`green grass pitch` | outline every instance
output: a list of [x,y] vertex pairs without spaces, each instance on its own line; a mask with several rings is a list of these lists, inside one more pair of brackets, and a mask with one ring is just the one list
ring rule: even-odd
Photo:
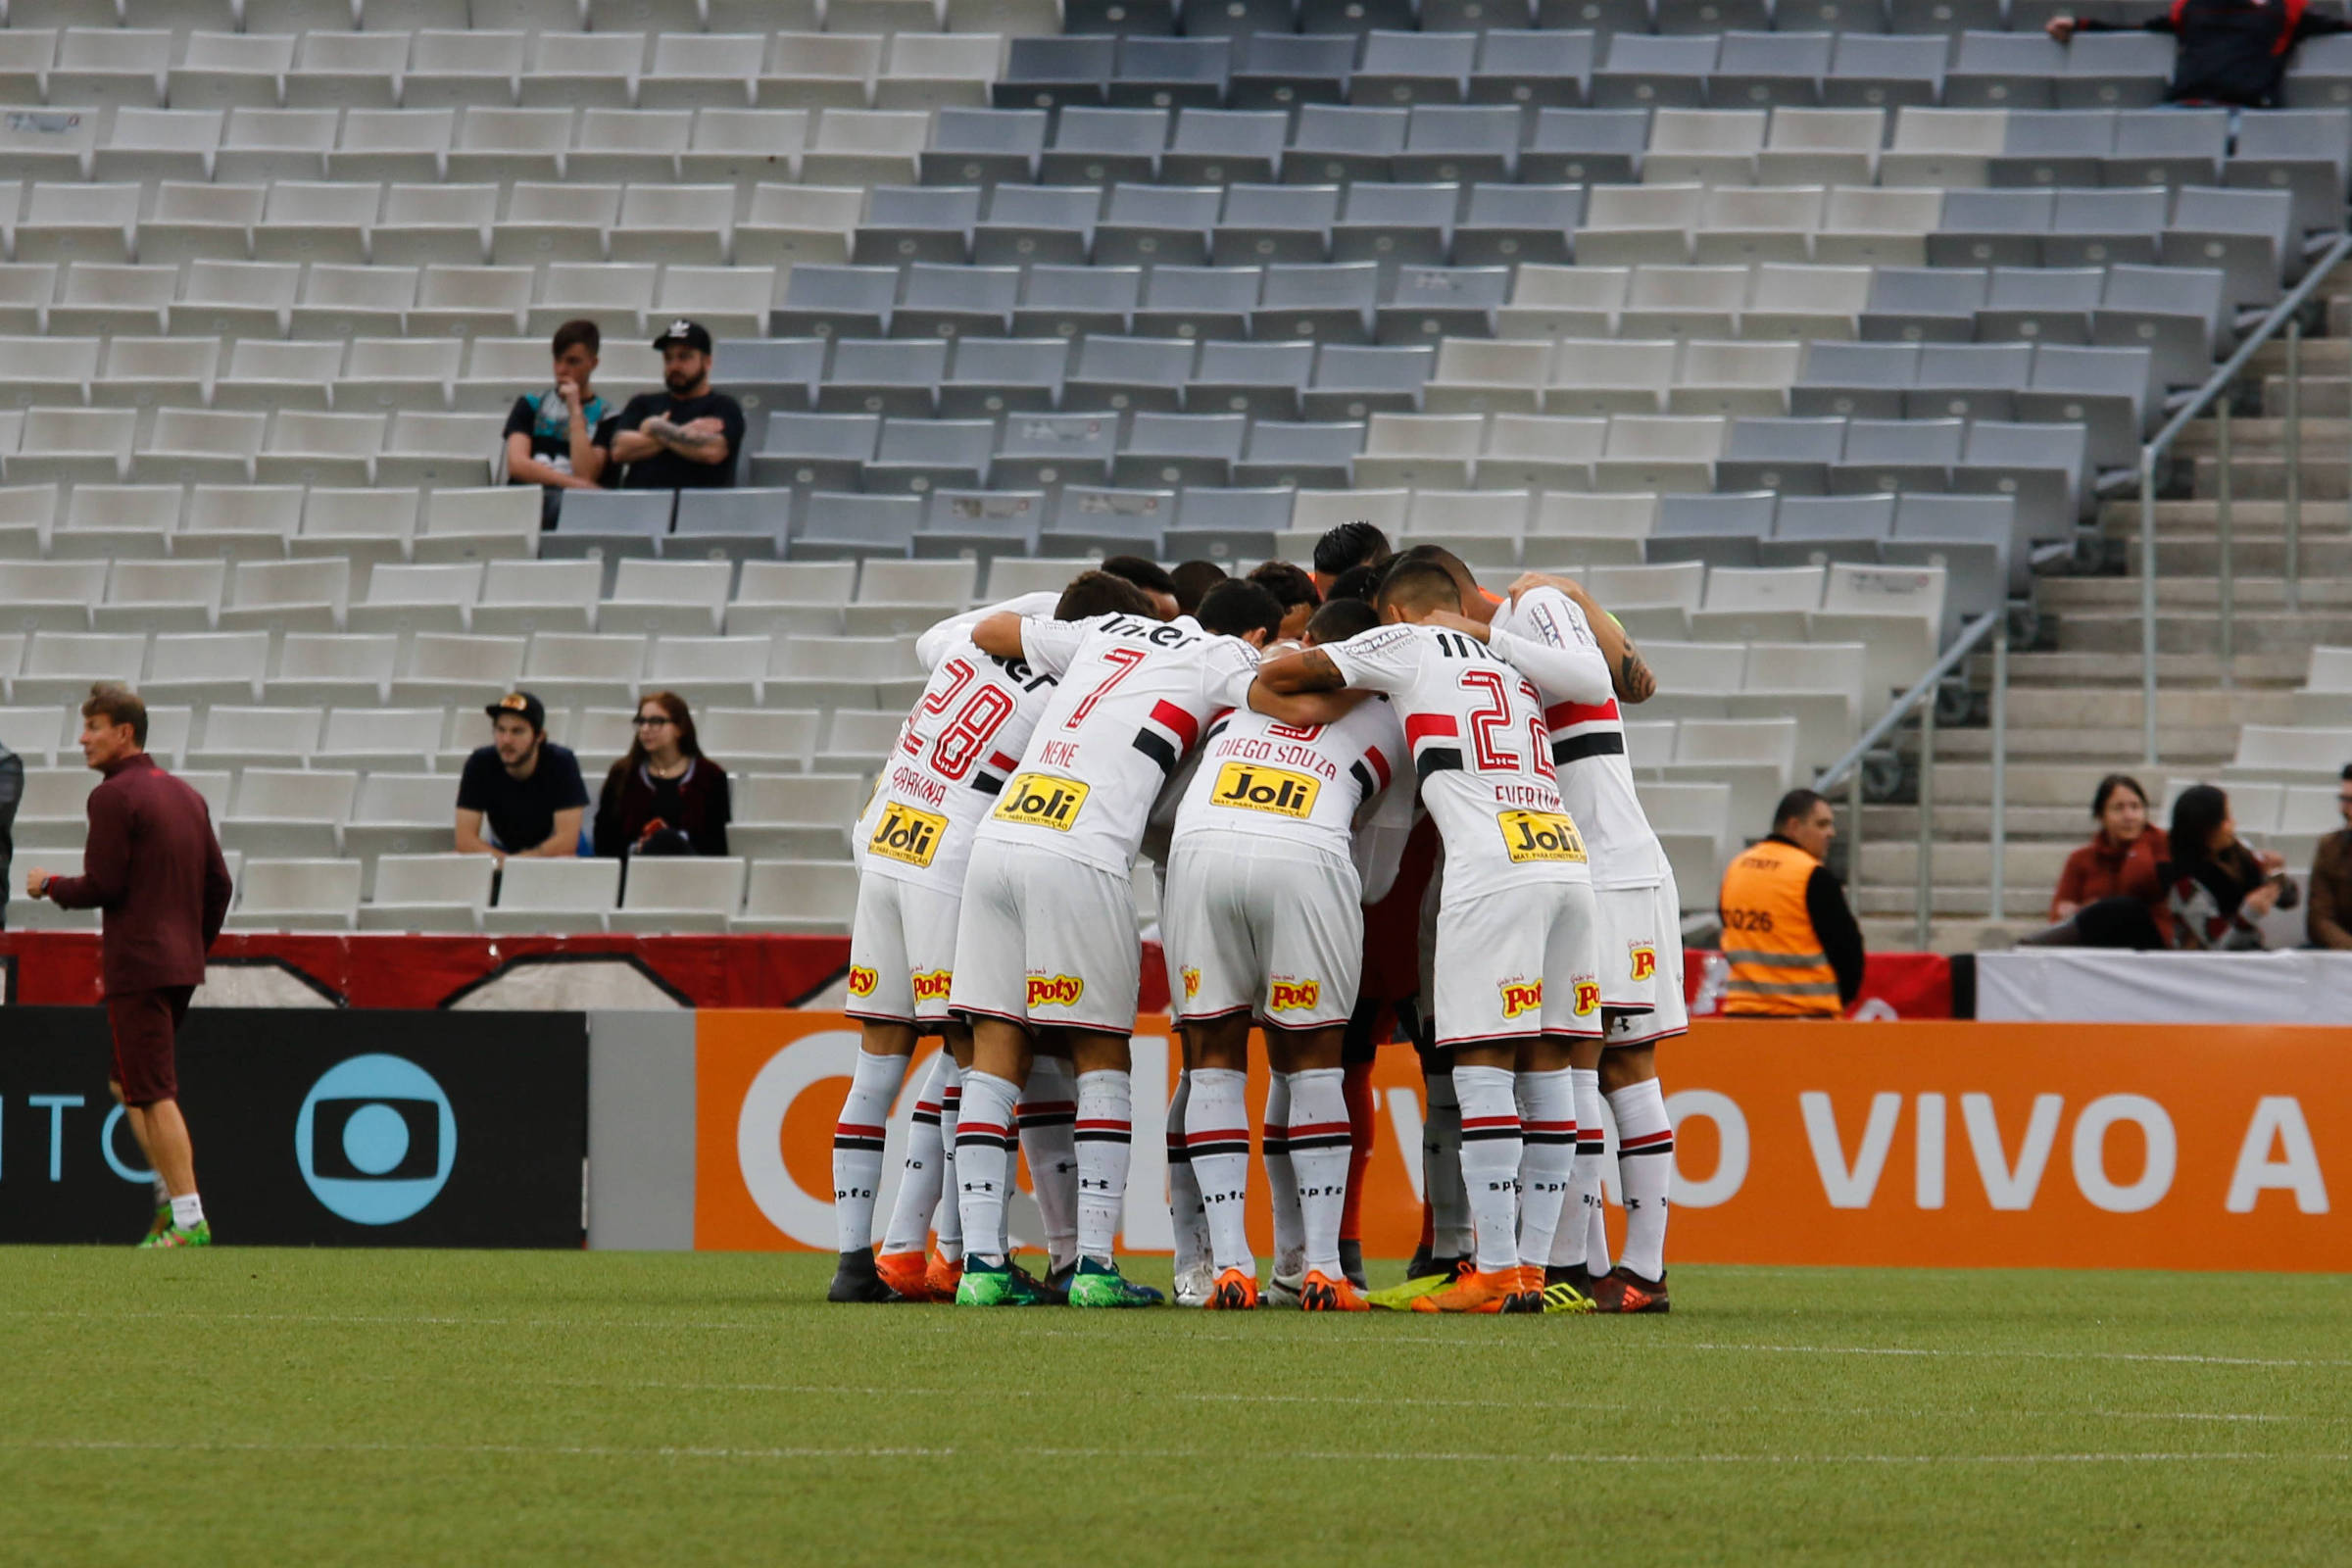
[[1467,1562],[2338,1562],[2352,1561],[2352,1277],[1683,1268],[1671,1318],[1456,1319],[826,1306],[827,1258],[775,1256],[254,1250],[166,1253],[95,1249],[0,1250],[0,1562],[51,1564],[874,1563]]

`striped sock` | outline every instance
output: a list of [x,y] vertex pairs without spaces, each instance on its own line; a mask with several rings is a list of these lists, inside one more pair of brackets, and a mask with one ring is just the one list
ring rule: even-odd
[[1619,1178],[1628,1215],[1622,1265],[1647,1280],[1663,1278],[1663,1255],[1674,1163],[1674,1137],[1658,1080],[1650,1079],[1626,1086],[1608,1097],[1619,1132]]
[[[963,1104],[956,1131],[958,1200],[963,1235],[973,1244],[973,1255],[992,1261],[1002,1259],[1005,1205],[1010,1186],[1009,1157],[1013,1140],[1013,1117],[1020,1087],[1005,1079],[975,1070],[963,1075]],[[996,1258],[988,1258],[981,1249],[997,1248]]]
[[858,1052],[851,1087],[834,1133],[832,1164],[838,1250],[845,1254],[870,1248],[873,1240],[872,1223],[884,1154],[884,1144],[891,1103],[905,1075],[907,1057]]
[[1371,1080],[1373,1062],[1365,1061],[1344,1064],[1344,1095],[1350,1127],[1350,1158],[1347,1181],[1347,1193],[1338,1235],[1345,1241],[1360,1241],[1363,1187],[1374,1142],[1375,1120]]
[[[1471,1250],[1471,1213],[1465,1189],[1465,1173],[1462,1162],[1462,1105],[1453,1075],[1442,1067],[1426,1076],[1427,1107],[1424,1136],[1425,1195],[1432,1214],[1432,1251],[1436,1257],[1456,1257]],[[1432,1059],[1441,1063],[1448,1059],[1442,1054]]]
[[1190,1070],[1182,1070],[1167,1112],[1166,1135],[1170,1202],[1173,1232],[1173,1269],[1178,1276],[1208,1264],[1209,1236],[1199,1185],[1191,1166],[1186,1138],[1193,1076]]
[[1246,1110],[1247,1074],[1233,1069],[1195,1069],[1187,1124],[1187,1145],[1191,1164],[1200,1191],[1210,1234],[1213,1266],[1220,1272],[1237,1267],[1255,1274],[1247,1236],[1246,1217],[1250,1142]]
[[1522,1136],[1514,1090],[1515,1073],[1510,1068],[1456,1065],[1451,1074],[1460,1109],[1460,1170],[1466,1192],[1477,1268],[1483,1274],[1516,1269],[1518,1262],[1516,1216]]
[[1058,1268],[1074,1260],[1076,1251],[1077,1164],[1074,1141],[1076,1112],[1074,1076],[1066,1058],[1037,1055],[1019,1106],[1019,1139],[1042,1218],[1052,1266]]
[[902,1174],[882,1248],[885,1254],[922,1250],[943,1189],[945,1168],[940,1104],[943,1061],[953,1070],[953,1057],[943,1049],[929,1062],[911,1118]]
[[1300,1200],[1288,1132],[1291,1110],[1290,1074],[1270,1073],[1261,1139],[1262,1160],[1267,1177],[1273,1220],[1274,1275],[1282,1279],[1298,1279],[1305,1266],[1305,1239]]
[[1296,1174],[1296,1194],[1303,1224],[1304,1267],[1336,1280],[1341,1277],[1339,1248],[1348,1197],[1351,1145],[1343,1070],[1331,1067],[1289,1073],[1290,1108],[1288,1127],[1290,1162]]
[[1552,1261],[1563,1264],[1588,1263],[1590,1223],[1602,1209],[1601,1173],[1606,1158],[1597,1069],[1571,1069],[1575,1118],[1580,1129],[1575,1161],[1563,1206]]
[[1519,1263],[1543,1268],[1552,1255],[1556,1231],[1584,1224],[1583,1209],[1563,1209],[1576,1158],[1578,1127],[1570,1069],[1544,1072],[1521,1072],[1516,1075],[1515,1093],[1523,1131],[1523,1148],[1519,1167],[1521,1191]]
[[1079,1173],[1077,1231],[1079,1254],[1107,1264],[1113,1258],[1127,1186],[1131,1153],[1132,1084],[1130,1072],[1120,1069],[1104,1069],[1079,1074],[1077,1081],[1077,1116],[1075,1128]]
[[958,1130],[962,1073],[944,1050],[941,1056],[946,1059],[941,1088],[942,1196],[933,1225],[941,1256],[951,1262],[959,1264],[964,1253],[956,1173],[956,1143]]
[[[1604,1179],[1609,1169],[1602,1100],[1596,1069],[1577,1076],[1578,1152],[1580,1170],[1589,1159],[1592,1163],[1591,1180],[1579,1177],[1580,1191],[1590,1196],[1584,1205],[1587,1217],[1583,1261],[1588,1273],[1595,1279],[1606,1275],[1611,1267],[1605,1218]],[[1568,1237],[1571,1230],[1564,1213],[1561,1234]]]

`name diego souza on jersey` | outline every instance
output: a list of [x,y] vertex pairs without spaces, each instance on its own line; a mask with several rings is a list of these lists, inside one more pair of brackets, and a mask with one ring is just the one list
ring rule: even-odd
[[1045,774],[1025,773],[1017,775],[1006,785],[992,815],[999,821],[1053,829],[1063,832],[1069,831],[1090,793],[1089,784]]

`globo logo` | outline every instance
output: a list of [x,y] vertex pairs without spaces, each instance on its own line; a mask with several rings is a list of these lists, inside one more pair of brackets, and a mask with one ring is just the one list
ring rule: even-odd
[[385,1225],[408,1219],[427,1207],[441,1192],[453,1167],[457,1146],[456,1120],[447,1095],[429,1073],[405,1057],[373,1053],[350,1058],[327,1070],[311,1089],[298,1114],[295,1135],[297,1159],[306,1184],[326,1209],[355,1224]]

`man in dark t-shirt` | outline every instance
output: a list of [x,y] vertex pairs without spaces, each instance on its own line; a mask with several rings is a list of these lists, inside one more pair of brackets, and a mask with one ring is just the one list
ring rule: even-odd
[[493,743],[470,754],[461,777],[456,809],[456,848],[460,853],[490,854],[502,863],[507,858],[576,858],[588,797],[574,753],[545,739],[545,707],[535,695],[519,691],[509,694],[485,710],[493,721]]
[[672,321],[653,343],[663,356],[664,391],[633,397],[603,433],[614,462],[624,465],[623,489],[732,488],[746,426],[744,414],[735,399],[711,389],[712,339],[702,324],[682,318]]

